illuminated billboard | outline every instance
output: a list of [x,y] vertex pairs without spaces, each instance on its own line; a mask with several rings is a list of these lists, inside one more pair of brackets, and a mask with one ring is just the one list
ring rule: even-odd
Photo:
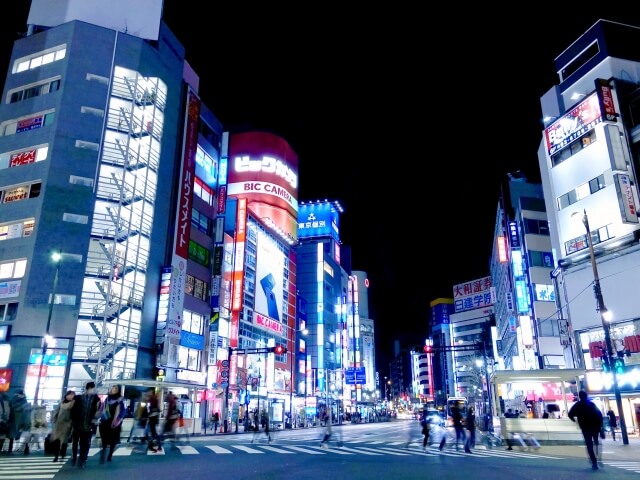
[[457,285],[453,287],[454,307],[455,313],[478,308],[482,308],[490,306],[495,303],[495,290],[492,286],[491,277],[485,277]]
[[339,230],[339,214],[333,203],[327,202],[320,202],[316,203],[301,204],[298,213],[298,232],[299,238],[307,238],[325,236],[330,236],[337,241],[340,241]]
[[259,230],[257,241],[255,296],[255,311],[275,320],[282,321],[283,289],[283,275],[285,260],[283,252],[279,250],[277,245],[273,238],[272,238],[264,232]]
[[280,137],[266,132],[249,132],[230,135],[229,150],[227,195],[231,197],[246,198],[248,202],[248,207],[256,217],[264,221],[268,219],[294,241],[297,241],[298,199],[298,157],[286,141]]

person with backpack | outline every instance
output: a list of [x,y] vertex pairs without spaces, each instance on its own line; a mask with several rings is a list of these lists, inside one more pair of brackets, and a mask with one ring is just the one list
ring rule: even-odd
[[582,432],[585,442],[587,452],[592,465],[593,471],[598,469],[596,452],[599,446],[599,437],[603,423],[603,415],[599,408],[589,399],[586,391],[582,390],[579,393],[579,400],[570,409],[568,413],[568,417],[575,422],[577,416],[577,422]]

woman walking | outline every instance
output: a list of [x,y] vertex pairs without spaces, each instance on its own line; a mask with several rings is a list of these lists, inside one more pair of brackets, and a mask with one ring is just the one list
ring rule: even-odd
[[126,414],[126,409],[124,404],[124,400],[121,394],[121,389],[119,385],[113,385],[110,389],[109,393],[102,405],[102,412],[99,426],[102,448],[100,454],[100,464],[104,463],[107,447],[109,450],[107,461],[111,461],[116,446],[119,442],[123,420]]
[[71,414],[72,408],[75,402],[75,393],[72,389],[66,392],[63,400],[57,407],[53,416],[54,425],[51,435],[51,439],[55,453],[53,462],[57,462],[59,458],[64,462],[72,429],[72,419]]

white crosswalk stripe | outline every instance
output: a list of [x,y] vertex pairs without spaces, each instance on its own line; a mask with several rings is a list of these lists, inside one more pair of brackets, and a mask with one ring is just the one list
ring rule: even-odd
[[323,455],[325,451],[320,451],[314,450],[308,447],[294,446],[292,446],[288,445],[287,448],[290,449],[300,452],[315,455]]
[[391,455],[400,456],[408,456],[411,454],[398,451],[393,449],[387,448],[382,447],[378,449],[374,449],[369,447],[356,447],[356,450],[372,451],[376,452],[383,451]]
[[52,462],[52,457],[19,457],[3,457],[0,461],[0,478],[3,480],[40,480],[53,479],[58,472],[64,465],[66,461],[56,462]]
[[206,445],[206,447],[215,453],[222,454],[231,454],[234,453],[230,450],[226,448],[216,445]]
[[617,468],[636,473],[640,473],[640,462],[628,461],[606,461],[603,462],[604,466]]
[[199,452],[197,449],[190,445],[184,446],[180,445],[182,446],[177,446],[181,453],[185,455],[190,455],[199,454]]
[[265,452],[261,450],[254,448],[242,445],[233,445],[234,448],[253,454],[264,454]]
[[271,446],[263,446],[262,448],[267,450],[272,451],[276,453],[289,454],[294,454],[294,452],[280,448],[275,447]]

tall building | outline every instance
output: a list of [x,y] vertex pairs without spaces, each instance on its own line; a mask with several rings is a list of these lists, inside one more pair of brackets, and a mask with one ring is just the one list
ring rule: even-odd
[[[558,264],[554,274],[560,322],[565,322],[575,348],[575,363],[587,369],[583,388],[607,401],[612,399],[613,384],[611,375],[601,370],[608,350],[624,362],[625,374],[618,376],[618,385],[623,397],[622,407],[627,426],[637,425],[635,412],[640,406],[637,401],[638,385],[634,372],[640,359],[639,330],[640,306],[636,300],[640,273],[640,225],[638,217],[639,113],[640,51],[636,46],[640,37],[640,28],[600,19],[554,59],[559,81],[540,99],[545,125],[538,155],[551,241]],[[613,315],[607,326],[612,341],[607,345],[603,323],[607,312]],[[597,285],[594,271],[599,272]],[[602,297],[603,305],[596,301]]]
[[496,217],[494,244],[491,261],[491,276],[496,289],[496,318],[499,364],[507,369],[524,370],[543,368],[560,368],[572,365],[571,348],[568,335],[561,338],[561,327],[556,310],[555,288],[551,276],[555,264],[543,194],[542,185],[531,183],[519,172],[508,174],[509,179],[506,190],[502,192]]
[[[40,2],[34,2],[29,17],[29,34],[14,43],[0,110],[0,180],[3,206],[0,210],[0,227],[4,232],[0,255],[8,288],[1,307],[6,326],[13,387],[24,387],[29,399],[35,398],[58,402],[65,387],[80,390],[87,379],[130,379],[142,368],[150,377],[156,352],[155,330],[162,269],[167,263],[167,232],[172,230],[177,202],[174,181],[159,182],[159,178],[175,179],[182,145],[179,134],[184,121],[188,67],[184,59],[184,49],[161,20],[161,2],[151,12],[130,8],[124,16],[134,25],[142,19],[156,19],[154,30],[139,29],[143,37],[101,26],[111,18],[86,18],[74,11],[46,12]],[[57,265],[50,260],[53,253],[61,254]],[[122,13],[123,3],[111,6]],[[43,341],[43,333],[53,338]]]

